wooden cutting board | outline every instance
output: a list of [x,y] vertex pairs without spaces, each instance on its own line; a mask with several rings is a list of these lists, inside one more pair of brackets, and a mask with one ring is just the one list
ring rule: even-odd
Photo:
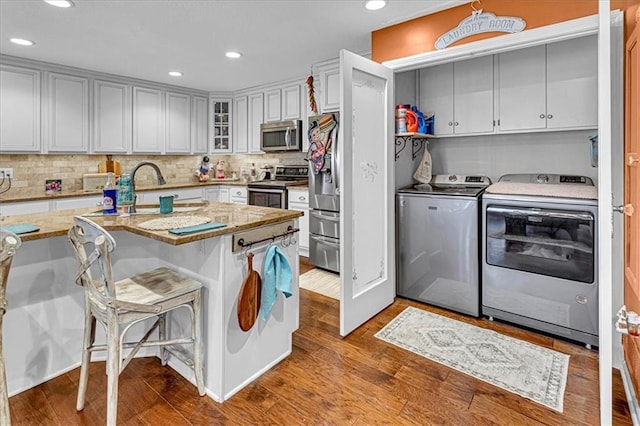
[[237,307],[237,313],[239,325],[243,331],[247,331],[251,329],[257,320],[258,314],[260,308],[261,290],[261,278],[258,272],[252,269],[252,265],[253,253],[247,253],[248,269],[247,274],[242,284],[239,295]]

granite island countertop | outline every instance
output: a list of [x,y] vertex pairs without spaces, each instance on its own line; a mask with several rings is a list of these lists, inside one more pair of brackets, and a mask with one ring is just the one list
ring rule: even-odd
[[[11,202],[34,201],[42,200],[59,199],[97,195],[102,195],[102,190],[90,190],[92,191],[78,190],[62,191],[57,193],[47,194],[40,188],[36,189],[35,188],[26,190],[21,188],[19,193],[7,193],[0,195],[0,202]],[[136,186],[136,192],[141,192],[185,188],[221,186],[234,186],[247,187],[247,182],[240,180],[228,180],[213,180],[202,183],[191,181],[168,183],[164,185],[142,186]]]
[[[133,215],[125,217],[118,215],[105,215],[91,216],[90,219],[109,231],[126,231],[173,245],[180,245],[208,238],[216,237],[261,226],[295,219],[304,215],[298,211],[229,203],[204,201],[200,203],[176,203],[174,207],[185,206],[197,206],[197,210],[187,212],[158,215]],[[1,218],[0,226],[20,224],[32,224],[41,229],[37,232],[21,234],[20,238],[24,241],[29,241],[61,236],[65,236],[72,225],[74,216],[85,215],[96,212],[96,208],[92,207],[13,216]],[[167,231],[156,231],[144,229],[138,225],[146,221],[161,217],[179,216],[205,216],[210,218],[212,222],[225,223],[225,227],[219,228],[182,236],[172,234]],[[139,204],[138,208],[144,208],[145,204]]]

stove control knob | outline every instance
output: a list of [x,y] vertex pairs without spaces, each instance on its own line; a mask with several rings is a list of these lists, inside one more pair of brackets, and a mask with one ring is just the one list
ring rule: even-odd
[[537,183],[548,183],[549,179],[550,178],[546,175],[538,175],[536,179]]
[[454,182],[457,181],[457,176],[455,175],[450,175],[448,178],[448,179],[450,182]]

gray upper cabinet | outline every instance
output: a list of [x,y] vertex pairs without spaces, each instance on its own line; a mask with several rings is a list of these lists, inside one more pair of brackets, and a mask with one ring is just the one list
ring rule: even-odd
[[41,152],[41,120],[40,83],[41,73],[36,70],[5,65],[0,65],[0,150],[4,152]]
[[181,153],[183,154],[191,152],[191,96],[181,93],[165,92],[166,118],[166,153]]
[[597,35],[585,37],[549,44],[547,46],[547,128],[552,129],[583,128],[596,128],[598,124],[598,109],[597,94],[598,90],[597,77]]
[[47,80],[47,118],[46,133],[48,152],[88,152],[89,148],[89,82],[88,78],[49,72]]
[[199,96],[193,96],[191,106],[191,121],[192,125],[191,132],[191,144],[193,153],[208,153],[208,98]]
[[319,79],[319,88],[316,84],[316,96],[319,96],[319,112],[324,113],[328,112],[339,111],[340,107],[340,75],[339,62],[335,61],[318,67]]
[[139,87],[133,87],[133,153],[162,153],[164,149],[164,139],[165,135],[164,118],[164,110],[163,93],[161,90]]
[[93,116],[93,134],[92,151],[98,153],[118,153],[125,154],[131,152],[131,87],[126,84],[95,79],[93,84],[94,89],[93,102],[94,107]]
[[498,83],[497,91],[498,107],[498,128],[500,132],[512,132],[538,130],[567,130],[597,127],[597,45],[596,36],[589,36],[505,53],[497,55]]
[[420,109],[424,112],[435,112],[435,132],[437,136],[491,133],[494,131],[493,118],[493,56],[486,56],[427,68],[420,70]]

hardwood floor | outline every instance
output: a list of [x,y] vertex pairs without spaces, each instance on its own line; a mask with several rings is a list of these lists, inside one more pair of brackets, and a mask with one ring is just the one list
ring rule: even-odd
[[[556,339],[484,319],[474,319],[403,299],[397,299],[395,303],[343,340],[339,336],[339,301],[301,289],[300,306],[300,328],[294,335],[293,354],[222,405],[198,394],[195,387],[170,368],[161,366],[157,358],[135,359],[122,373],[120,381],[118,425],[203,425],[219,424],[248,425],[267,424],[276,425],[319,424],[354,425],[388,424],[393,425],[599,425],[598,374],[597,352]],[[490,329],[568,354],[571,358],[562,414],[377,339],[374,334],[408,306],[414,306]],[[83,412],[76,412],[75,405],[79,368],[11,398],[10,403],[14,425],[104,425],[106,414],[106,387],[105,364],[92,363],[86,406]],[[613,372],[613,399],[614,425],[631,425],[620,373]]]

